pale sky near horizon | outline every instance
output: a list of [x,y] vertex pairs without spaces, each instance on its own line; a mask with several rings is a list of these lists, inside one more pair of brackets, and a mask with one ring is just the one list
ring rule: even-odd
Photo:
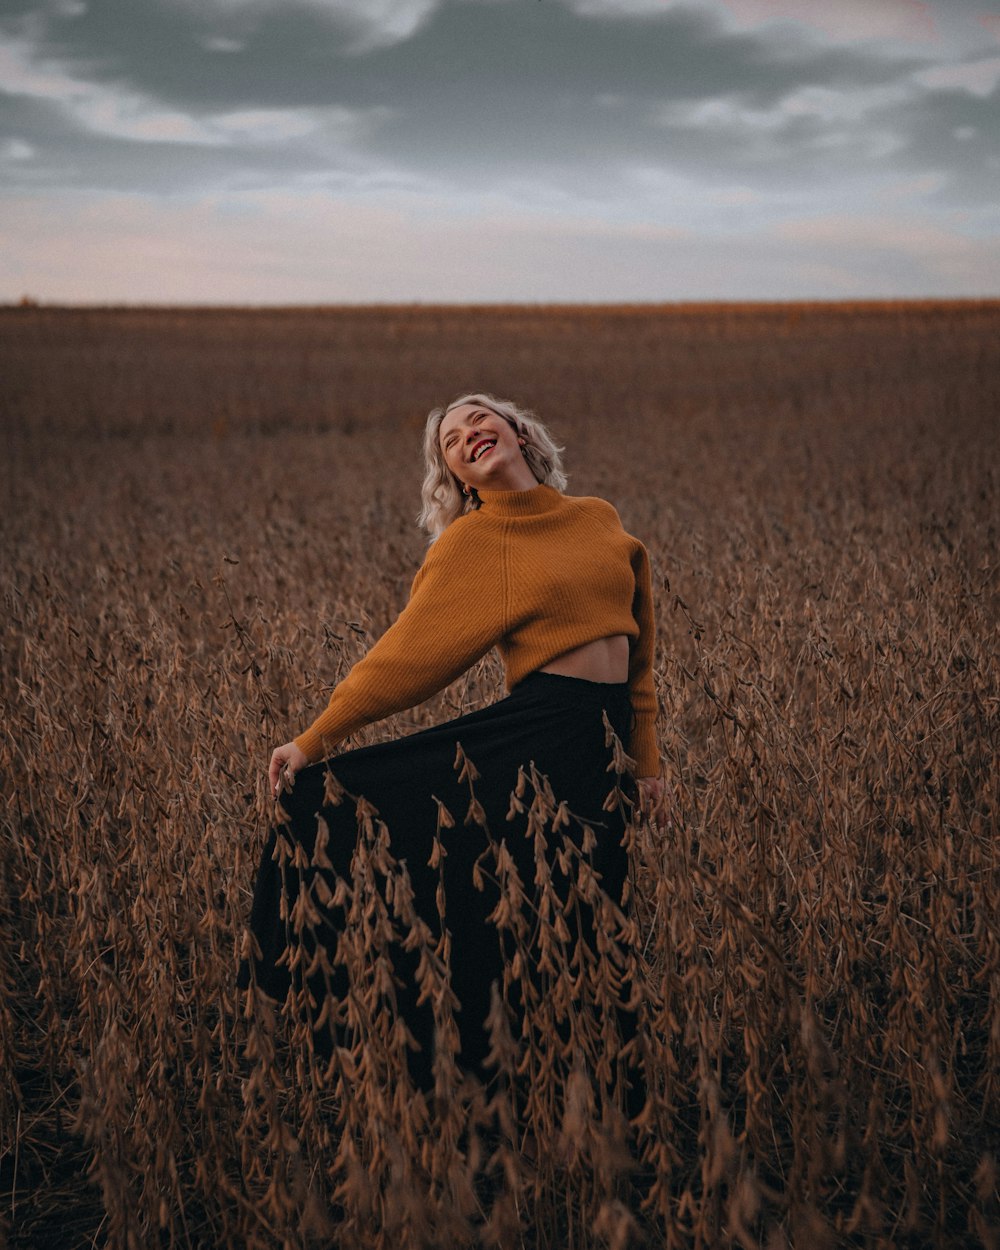
[[199,0],[0,0],[0,301],[253,304],[365,302],[634,301],[1000,296],[1000,0]]

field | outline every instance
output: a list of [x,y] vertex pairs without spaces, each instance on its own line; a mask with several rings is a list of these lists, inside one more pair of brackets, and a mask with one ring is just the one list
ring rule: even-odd
[[[1000,302],[570,308],[414,308],[282,310],[0,309],[2,840],[0,844],[0,1229],[13,1247],[526,1247],[997,1248],[1000,1244],[1000,941],[998,563],[1000,516]],[[325,1072],[294,1019],[272,1020],[234,987],[255,868],[272,812],[263,774],[271,748],[306,726],[339,678],[401,608],[426,543],[417,529],[421,429],[429,407],[480,388],[533,407],[565,445],[571,493],[608,497],[651,553],[659,632],[656,673],[670,828],[635,827],[632,912],[612,945],[639,990],[648,1102],[629,1128],[601,1085],[599,1038],[568,1057],[541,1038],[528,1096],[513,1072],[514,1039],[499,1045],[509,1096],[487,1103],[444,1064],[437,1099],[409,1090],[398,1047],[378,1029],[379,987],[369,986],[372,1017]],[[490,657],[431,702],[358,734],[362,743],[431,723],[499,696],[503,673]]]

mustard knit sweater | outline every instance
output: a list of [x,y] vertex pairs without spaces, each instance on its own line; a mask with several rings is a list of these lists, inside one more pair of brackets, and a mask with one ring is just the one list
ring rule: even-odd
[[565,652],[609,635],[626,634],[630,639],[629,687],[635,719],[630,748],[639,777],[657,775],[660,766],[655,734],[656,702],[652,678],[654,624],[648,556],[642,544],[624,531],[615,507],[597,498],[569,497],[542,483],[527,491],[480,491],[481,507],[454,520],[432,545],[413,582],[410,600],[395,622],[337,686],[325,711],[294,741],[312,763],[321,759],[346,737],[366,724],[420,703],[453,681],[496,645],[505,664],[507,689]]

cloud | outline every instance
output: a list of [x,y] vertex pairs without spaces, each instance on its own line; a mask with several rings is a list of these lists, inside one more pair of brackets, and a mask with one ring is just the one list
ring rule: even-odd
[[[534,186],[536,199],[557,185],[584,199],[632,166],[656,166],[707,179],[708,185],[836,178],[856,163],[873,165],[911,146],[906,113],[915,97],[929,98],[944,87],[908,77],[926,68],[926,60],[830,47],[787,32],[781,39],[734,28],[722,9],[707,2],[650,6],[636,0],[629,18],[594,0],[585,21],[568,0],[470,0],[402,5],[391,22],[386,5],[289,5],[278,14],[270,2],[222,0],[196,12],[151,0],[140,24],[126,0],[108,0],[72,23],[72,37],[37,22],[31,39],[16,41],[18,79],[41,100],[58,101],[68,121],[105,138],[256,151],[245,173],[253,183],[266,178],[269,158],[274,177],[312,179],[331,167],[392,170],[404,180]],[[125,171],[109,147],[87,165],[92,184],[120,185]],[[358,52],[359,21],[385,33]],[[192,157],[177,155],[177,177],[205,168]],[[217,177],[227,184],[239,169],[223,159]],[[136,188],[153,162],[135,161]],[[490,48],[490,56],[469,56],[469,48]]]
[[[475,274],[484,298],[586,297],[658,298],[732,292],[813,295],[871,281],[888,293],[952,293],[953,273],[994,274],[978,248],[997,233],[996,181],[1000,165],[1000,57],[984,53],[984,25],[977,1],[844,0],[843,5],[756,0],[179,0],[101,0],[31,8],[29,0],[10,0],[22,10],[0,18],[1,161],[0,220],[32,232],[22,206],[48,188],[67,236],[82,240],[78,263],[48,239],[70,275],[76,265],[121,298],[164,284],[164,298],[176,298],[180,283],[249,300],[252,281],[279,297],[362,298],[366,257],[372,298],[462,298],[462,274]],[[902,215],[911,243],[922,220],[929,257],[861,233],[858,224]],[[838,216],[856,223],[851,238],[826,239],[798,224]],[[8,242],[30,271],[47,264],[31,241],[7,230]],[[177,232],[144,251],[139,239],[146,229]],[[93,206],[105,206],[123,243],[116,269],[114,234]],[[313,269],[306,256],[338,254]],[[200,251],[199,230],[216,251]]]
[[139,139],[149,142],[211,143],[217,141],[191,117],[177,110],[166,108],[139,92],[113,88],[76,76],[57,60],[38,57],[30,41],[25,39],[8,39],[0,48],[0,90],[3,94],[35,97],[59,105],[80,125],[89,130],[123,139]]
[[[74,130],[84,130],[102,138],[138,144],[164,144],[210,148],[284,146],[293,141],[322,135],[326,160],[357,143],[386,116],[383,109],[354,110],[337,106],[309,108],[250,108],[195,114],[170,107],[142,92],[117,83],[103,83],[83,76],[83,69],[76,69],[54,58],[41,56],[28,38],[9,39],[0,46],[0,93],[10,97],[37,100],[62,113]],[[32,146],[19,141],[28,152],[35,154]]]
[[797,87],[763,107],[756,107],[743,96],[732,94],[715,96],[705,100],[669,102],[658,109],[658,120],[665,126],[710,131],[733,131],[771,133],[782,132],[809,122],[824,127],[834,125],[855,126],[868,121],[872,113],[903,105],[915,95],[911,85],[897,81],[873,87],[837,88],[819,84]]
[[337,19],[356,29],[357,33],[350,46],[350,50],[357,53],[407,40],[424,24],[439,6],[440,0],[335,0],[311,0],[319,13],[328,12],[336,15]]
[[767,22],[783,21],[795,23],[843,42],[855,42],[873,40],[936,41],[939,37],[930,4],[915,0],[839,0],[835,4],[818,3],[814,0],[723,0],[728,10],[744,25],[754,26]]
[[382,110],[359,111],[335,106],[323,109],[246,109],[210,115],[203,120],[204,129],[226,141],[262,144],[279,144],[321,132],[342,145],[359,140],[384,114]]
[[35,155],[35,149],[29,144],[19,138],[9,138],[0,142],[0,162],[17,162],[31,160]]
[[952,64],[936,65],[921,71],[914,75],[915,79],[928,87],[939,88],[955,87],[984,98],[994,93],[1000,80],[1000,55],[988,58]]
[[891,205],[902,202],[920,199],[939,191],[947,184],[948,178],[940,171],[921,174],[908,178],[893,181],[889,184],[876,190],[874,194],[875,201],[885,205]]
[[212,15],[223,22],[235,20],[255,25],[263,19],[296,9],[311,12],[326,25],[344,31],[345,50],[353,54],[363,54],[373,49],[407,41],[446,0],[178,0],[193,12]]
[[239,53],[245,50],[246,44],[244,40],[230,36],[209,34],[196,36],[198,42],[206,51],[224,54],[232,54]]

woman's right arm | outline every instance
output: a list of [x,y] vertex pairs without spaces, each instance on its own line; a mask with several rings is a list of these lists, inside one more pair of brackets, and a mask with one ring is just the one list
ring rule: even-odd
[[326,709],[293,743],[307,762],[316,762],[332,752],[342,740],[365,725],[421,703],[456,679],[502,638],[503,629],[500,593],[499,555],[469,517],[454,522],[432,546],[414,580],[409,601],[395,622],[336,687]]

